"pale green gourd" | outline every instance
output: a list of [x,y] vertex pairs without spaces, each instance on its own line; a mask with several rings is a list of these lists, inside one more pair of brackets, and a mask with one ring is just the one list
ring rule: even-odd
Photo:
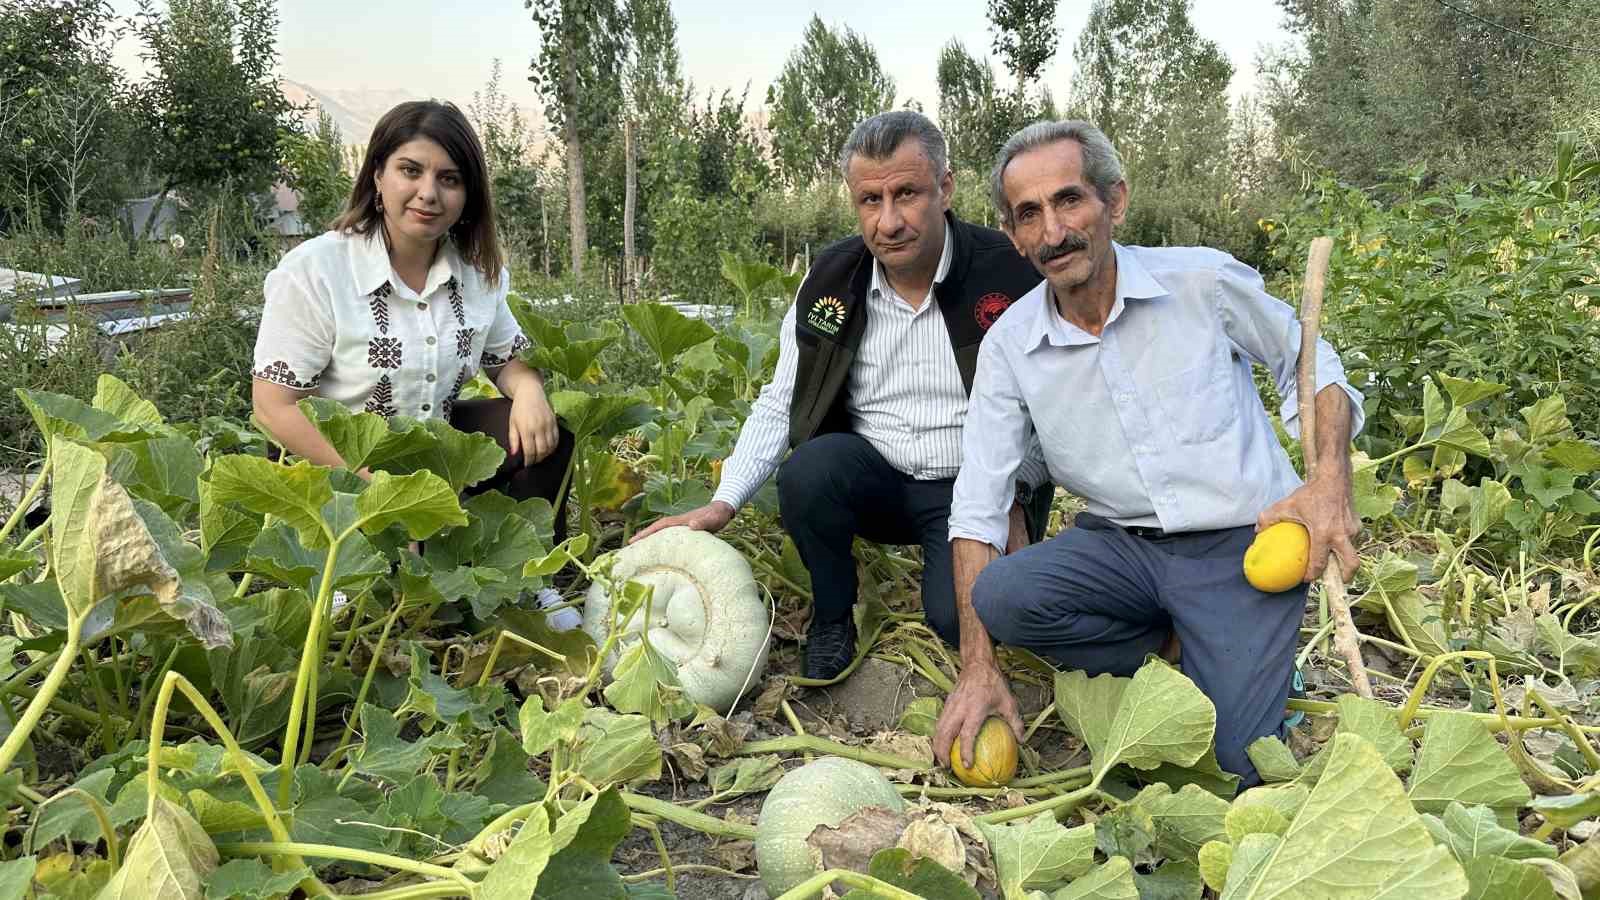
[[867,807],[878,806],[902,813],[906,805],[896,789],[878,769],[860,762],[839,757],[823,757],[789,772],[774,786],[763,803],[758,821],[755,845],[757,867],[769,897],[776,897],[822,870],[817,853],[805,841],[818,825],[838,826],[847,817]]

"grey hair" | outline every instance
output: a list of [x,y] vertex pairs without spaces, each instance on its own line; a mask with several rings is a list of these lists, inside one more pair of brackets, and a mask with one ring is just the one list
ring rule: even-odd
[[863,120],[855,126],[841,150],[838,162],[842,173],[848,178],[850,161],[857,155],[874,160],[883,160],[893,155],[905,140],[912,137],[919,142],[934,171],[935,181],[941,180],[948,170],[948,156],[945,138],[937,126],[925,116],[913,110],[896,110],[878,114]]
[[1009,137],[998,153],[992,175],[992,198],[1002,222],[1010,226],[1012,219],[1010,205],[1004,189],[1003,176],[1006,168],[1015,158],[1025,152],[1060,141],[1072,140],[1081,148],[1084,176],[1102,200],[1106,200],[1112,187],[1125,179],[1118,151],[1104,133],[1091,123],[1081,120],[1038,121],[1021,129]]

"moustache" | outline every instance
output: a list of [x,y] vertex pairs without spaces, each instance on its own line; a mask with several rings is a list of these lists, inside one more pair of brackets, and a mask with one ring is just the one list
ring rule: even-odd
[[1072,252],[1087,249],[1088,241],[1086,237],[1080,235],[1068,234],[1057,244],[1041,247],[1038,253],[1040,264],[1046,263]]

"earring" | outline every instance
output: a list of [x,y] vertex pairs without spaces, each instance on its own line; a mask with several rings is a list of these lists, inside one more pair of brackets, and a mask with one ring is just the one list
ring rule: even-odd
[[383,199],[381,193],[375,193],[375,208],[378,213],[384,213],[384,208]]

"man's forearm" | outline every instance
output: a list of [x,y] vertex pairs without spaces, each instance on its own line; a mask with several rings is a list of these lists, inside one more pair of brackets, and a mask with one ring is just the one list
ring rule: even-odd
[[1339,384],[1330,384],[1316,395],[1316,433],[1317,463],[1320,477],[1331,477],[1348,484],[1351,478],[1350,446],[1352,425],[1352,415],[1349,397]]
[[960,653],[964,669],[974,665],[993,664],[994,654],[990,638],[976,612],[972,602],[972,591],[979,573],[999,555],[996,549],[986,542],[956,537],[952,542],[952,563],[960,641]]

